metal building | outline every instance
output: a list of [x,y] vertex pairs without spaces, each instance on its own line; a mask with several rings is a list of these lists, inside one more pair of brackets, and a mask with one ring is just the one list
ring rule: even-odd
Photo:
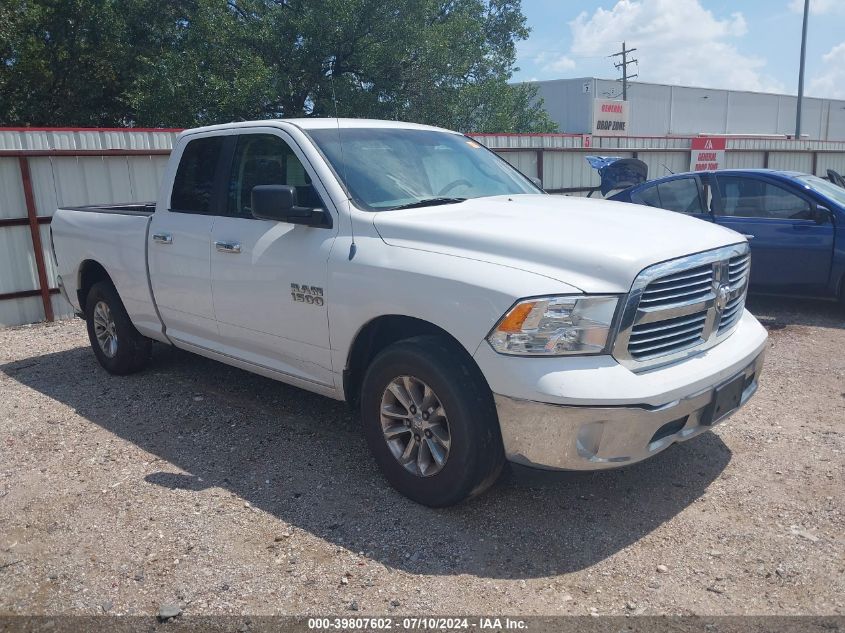
[[[628,136],[695,136],[699,134],[775,135],[793,135],[795,130],[797,97],[792,95],[714,89],[635,82],[630,82],[628,87],[629,117]],[[534,82],[550,116],[560,127],[562,133],[599,134],[593,128],[593,105],[595,99],[621,99],[621,82],[586,77]],[[802,110],[802,137],[815,140],[845,141],[845,100],[805,97]]]

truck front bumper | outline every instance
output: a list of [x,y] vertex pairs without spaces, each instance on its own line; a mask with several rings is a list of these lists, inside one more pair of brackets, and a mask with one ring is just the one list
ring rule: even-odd
[[496,354],[485,342],[478,350],[476,358],[494,393],[506,456],[510,461],[539,468],[563,470],[592,470],[613,468],[635,463],[656,454],[674,443],[687,440],[708,430],[742,406],[756,391],[762,367],[767,335],[764,328],[746,311],[735,332],[720,344],[682,362],[640,373],[633,373],[608,356],[541,358],[508,357]]

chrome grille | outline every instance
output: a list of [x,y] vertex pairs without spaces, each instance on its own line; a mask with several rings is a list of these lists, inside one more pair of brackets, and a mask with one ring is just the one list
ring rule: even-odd
[[728,271],[728,282],[732,290],[743,289],[743,292],[735,294],[727,303],[720,316],[718,331],[723,332],[728,330],[738,321],[744,307],[745,299],[745,294],[744,290],[747,285],[751,265],[750,254],[746,254],[733,257],[729,260]]
[[632,357],[636,359],[642,359],[685,348],[701,342],[707,314],[703,312],[687,316],[678,317],[655,323],[635,326],[632,330],[628,345],[628,349]]
[[707,296],[712,290],[714,273],[712,264],[708,264],[696,268],[670,275],[649,283],[643,292],[640,302],[640,306],[649,307],[669,306],[678,303],[698,300]]
[[729,261],[729,281],[732,286],[742,282],[747,278],[751,262],[750,253],[745,254],[732,257]]
[[705,252],[656,265],[643,270],[635,280],[623,311],[613,353],[620,363],[636,371],[671,362],[714,345],[731,332],[740,319],[744,305],[750,266],[750,257],[746,243]]

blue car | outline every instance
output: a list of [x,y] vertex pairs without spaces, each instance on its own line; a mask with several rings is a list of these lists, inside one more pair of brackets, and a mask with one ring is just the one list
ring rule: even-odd
[[750,288],[755,292],[841,299],[845,304],[845,189],[819,177],[801,173],[760,169],[750,169],[676,174],[633,186],[608,199],[640,204],[681,212],[706,221],[715,222],[743,234],[749,241],[752,253]]

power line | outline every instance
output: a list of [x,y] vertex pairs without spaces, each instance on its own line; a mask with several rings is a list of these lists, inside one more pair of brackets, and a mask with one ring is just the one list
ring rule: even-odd
[[611,58],[621,56],[622,61],[614,64],[615,67],[622,70],[622,76],[621,80],[623,85],[623,100],[627,101],[627,88],[629,79],[637,78],[639,74],[628,75],[628,64],[638,64],[638,59],[628,59],[629,54],[637,50],[636,48],[626,49],[626,44],[623,40],[622,47],[622,51],[616,53],[609,56]]

